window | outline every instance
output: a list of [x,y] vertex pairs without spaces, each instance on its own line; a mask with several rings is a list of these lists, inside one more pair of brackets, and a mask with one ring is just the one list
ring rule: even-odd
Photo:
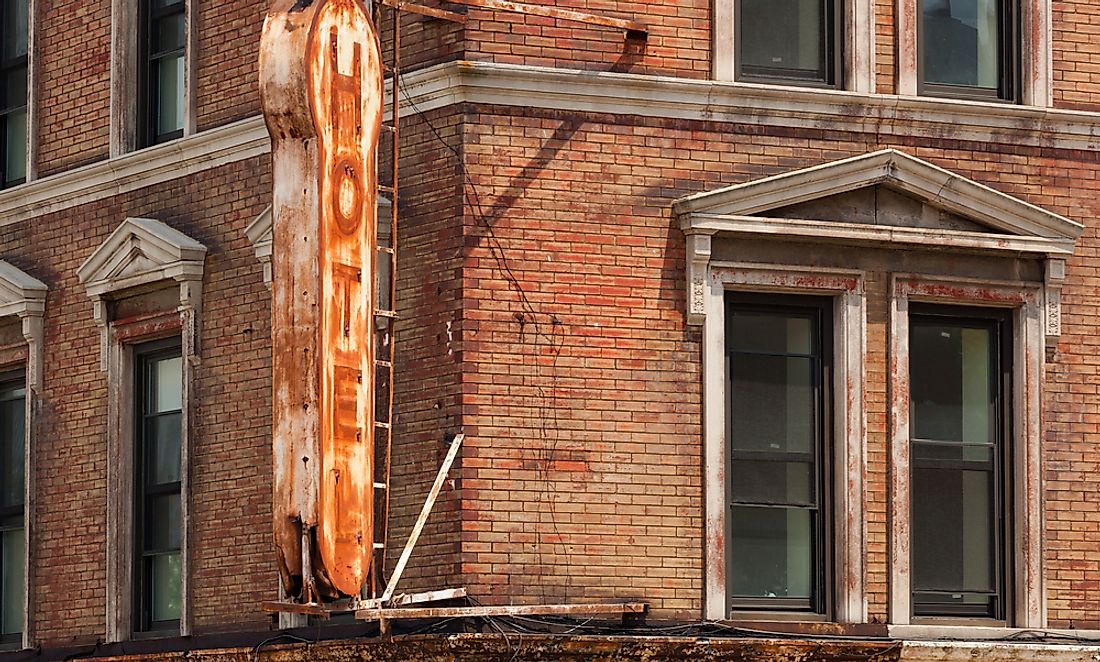
[[918,0],[919,68],[920,94],[942,96],[1016,100],[1018,21],[1014,0]]
[[932,307],[913,304],[910,311],[910,427],[912,547],[912,603],[914,616],[982,617],[1002,620],[1006,619],[1005,489],[1011,483],[1006,467],[1008,429],[1006,412],[1011,385],[1011,316],[996,311],[944,306]]
[[184,74],[186,25],[184,0],[141,0],[141,35],[142,71],[140,78],[140,115],[143,125],[139,142],[147,146],[182,137],[184,133]]
[[135,398],[137,419],[135,423],[135,583],[135,632],[170,629],[178,631],[181,601],[181,542],[182,538],[181,497],[182,361],[178,340],[140,346],[135,353]]
[[7,376],[0,384],[0,482],[0,641],[7,643],[21,642],[24,621],[24,405],[26,394],[24,378],[21,374]]
[[840,32],[843,25],[841,14],[842,0],[737,0],[735,18],[738,48],[737,59],[737,78],[742,81],[827,86],[839,86],[843,67]]
[[829,397],[832,299],[773,295],[761,296],[733,294],[727,295],[726,326],[729,428],[729,534],[727,546],[728,590],[731,611],[794,611],[827,614],[829,553],[828,462],[830,403]]
[[3,171],[0,175],[0,186],[8,187],[22,183],[27,179],[27,97],[28,43],[28,23],[27,0],[1,0],[0,16],[0,96],[0,147],[2,147]]

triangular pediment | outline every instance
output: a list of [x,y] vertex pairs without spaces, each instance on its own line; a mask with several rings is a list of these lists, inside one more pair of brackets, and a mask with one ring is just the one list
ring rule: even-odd
[[43,314],[48,287],[45,284],[6,261],[0,260],[0,318],[12,315],[39,315]]
[[158,220],[143,218],[127,218],[77,270],[78,278],[94,296],[160,281],[201,280],[206,249],[202,244]]
[[[993,249],[998,238],[1020,238],[1012,250],[1021,250],[1019,246],[1033,246],[1036,252],[1071,252],[1073,243],[1083,230],[1083,225],[972,180],[891,148],[885,150],[682,198],[673,205],[685,233],[709,233],[759,227],[764,234],[781,232],[784,218],[791,231],[828,236],[831,232],[843,237],[847,226],[857,237],[877,237],[874,228],[897,229],[890,238],[911,238],[914,244],[934,238],[939,233],[976,246],[984,241]],[[776,224],[763,231],[769,220]]]

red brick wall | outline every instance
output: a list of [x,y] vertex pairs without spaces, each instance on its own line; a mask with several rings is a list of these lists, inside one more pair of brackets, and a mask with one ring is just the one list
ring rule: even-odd
[[875,65],[877,93],[890,94],[895,93],[896,89],[897,72],[896,65],[897,48],[895,15],[896,5],[896,0],[875,0],[874,6],[875,16]]
[[[681,195],[892,146],[1083,222],[1096,216],[1096,202],[1082,182],[1094,181],[1097,169],[1092,155],[953,141],[928,149],[921,138],[783,129],[744,129],[738,126],[495,108],[472,117],[465,159],[496,238],[490,241],[477,214],[467,207],[466,318],[462,327],[468,367],[463,399],[466,428],[473,435],[464,459],[463,572],[473,591],[500,601],[645,597],[663,614],[697,618],[701,601],[701,387],[699,335],[683,324],[683,237],[670,215],[670,202]],[[1048,580],[1052,625],[1100,620],[1100,570],[1089,559],[1100,535],[1100,519],[1089,517],[1088,494],[1100,488],[1087,458],[1096,422],[1082,414],[1100,405],[1086,362],[1092,309],[1083,303],[1093,271],[1081,262],[1095,253],[1095,230],[1089,230],[1070,266],[1065,330],[1046,389],[1048,480]],[[873,274],[868,284],[868,592],[872,618],[886,620],[887,539],[886,274]],[[507,259],[509,277],[504,275],[497,254]],[[524,297],[508,280],[517,279]]]
[[1052,3],[1054,103],[1057,107],[1095,110],[1100,102],[1100,6],[1086,0],[1060,0]]
[[240,0],[224,3],[210,3],[191,0],[193,6],[198,12],[199,44],[198,53],[197,104],[196,114],[199,130],[209,128],[260,113],[257,68],[260,38],[264,19],[271,3],[266,0]]
[[649,39],[642,43],[624,43],[624,31],[581,23],[506,12],[470,8],[466,52],[467,59],[590,70],[671,75],[693,78],[709,78],[711,41],[709,0],[691,0],[671,3],[648,0],[644,2],[607,1],[596,6],[586,2],[558,0],[541,4],[588,11],[602,15],[641,21],[649,27]]
[[41,56],[39,89],[39,174],[43,176],[107,157],[109,140],[110,70],[110,2],[83,2],[79,0],[57,0],[40,4],[40,20],[36,36],[38,52]]
[[46,316],[45,380],[36,459],[38,463],[36,560],[32,586],[36,602],[35,625],[43,643],[91,642],[104,635],[106,590],[105,528],[106,498],[106,373],[99,371],[99,332],[92,318],[91,303],[76,278],[75,269],[128,215],[158,218],[205,244],[211,250],[206,263],[201,362],[197,369],[197,438],[192,449],[195,630],[235,627],[264,628],[269,619],[258,611],[259,601],[272,598],[276,584],[270,534],[270,449],[269,310],[260,267],[242,230],[265,205],[269,186],[266,158],[257,158],[4,229],[1,237],[5,258],[50,285]]
[[[396,347],[395,430],[393,446],[391,521],[386,577],[390,575],[447,452],[444,436],[462,431],[459,396],[463,375],[463,356],[458,336],[463,315],[460,273],[463,238],[461,232],[461,170],[455,150],[460,150],[461,116],[453,107],[402,122],[402,168],[399,193],[398,286]],[[456,462],[433,510],[399,587],[401,591],[458,587],[458,478],[460,462]]]

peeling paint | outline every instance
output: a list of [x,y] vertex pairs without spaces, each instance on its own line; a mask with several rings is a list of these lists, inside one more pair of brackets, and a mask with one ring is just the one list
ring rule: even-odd
[[373,290],[377,223],[377,149],[382,113],[381,49],[370,18],[357,0],[324,0],[305,7],[290,0],[278,0],[266,19],[261,47],[261,100],[273,147],[273,376],[274,534],[281,575],[288,594],[308,601],[357,595],[369,570],[373,548],[373,467],[374,397]]

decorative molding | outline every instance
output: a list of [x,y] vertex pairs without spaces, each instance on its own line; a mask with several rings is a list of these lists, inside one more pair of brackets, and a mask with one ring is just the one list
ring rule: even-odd
[[703,80],[611,72],[599,72],[458,60],[402,75],[402,117],[461,103],[483,104],[735,123],[750,125],[853,131],[880,135],[884,141],[896,136],[962,140],[1020,146],[1094,151],[1100,149],[1100,114],[1088,112],[992,102],[866,93],[839,90]]
[[29,183],[0,191],[0,227],[188,176],[210,169],[269,153],[270,145],[262,118],[253,117],[194,135],[39,179]]
[[708,273],[711,254],[711,236],[707,234],[692,234],[687,237],[687,251],[688,305],[687,324],[692,325],[700,325],[704,323],[707,310],[706,301]]
[[101,330],[101,369],[107,370],[110,338],[108,301],[111,295],[122,291],[152,286],[159,283],[176,283],[179,288],[179,313],[189,321],[186,330],[197,348],[198,337],[197,322],[200,316],[203,269],[207,249],[203,245],[158,220],[143,218],[128,218],[77,268],[77,275],[93,302],[94,317]]
[[[1004,104],[729,82],[466,61],[440,64],[403,75],[403,117],[461,103],[485,104],[743,124],[868,132],[884,136],[901,135],[988,142],[1057,149],[1100,151],[1100,116],[1096,113]],[[263,118],[255,116],[174,141],[115,157],[0,191],[0,227],[176,179],[271,152]]]
[[1061,293],[1066,275],[1066,260],[1053,258],[1046,260],[1044,274],[1044,323],[1045,333],[1049,343],[1053,346],[1061,334],[1062,326],[1061,303]]
[[681,198],[673,204],[674,214],[690,217],[681,222],[690,226],[692,214],[747,215],[879,184],[908,193],[935,206],[1009,234],[1062,240],[1072,242],[1084,231],[1084,226],[1061,216],[894,149],[885,149],[879,151]]
[[263,279],[270,290],[272,279],[272,265],[273,229],[272,206],[268,205],[245,229],[245,234],[253,246],[256,257],[260,263],[263,271]]
[[[1065,274],[1065,257],[1073,254],[1076,240],[1084,230],[1082,225],[898,151],[889,149],[681,198],[672,205],[687,237],[688,324],[703,325],[706,310],[697,302],[700,274],[705,274],[710,254],[711,236],[750,236],[835,242],[846,245],[868,245],[898,247],[904,249],[929,249],[1035,256],[1048,260],[1045,315],[1047,333],[1051,338],[1060,334],[1060,293]],[[840,222],[765,216],[767,211],[875,185],[882,185],[901,190],[929,204],[997,230],[994,233]]]

